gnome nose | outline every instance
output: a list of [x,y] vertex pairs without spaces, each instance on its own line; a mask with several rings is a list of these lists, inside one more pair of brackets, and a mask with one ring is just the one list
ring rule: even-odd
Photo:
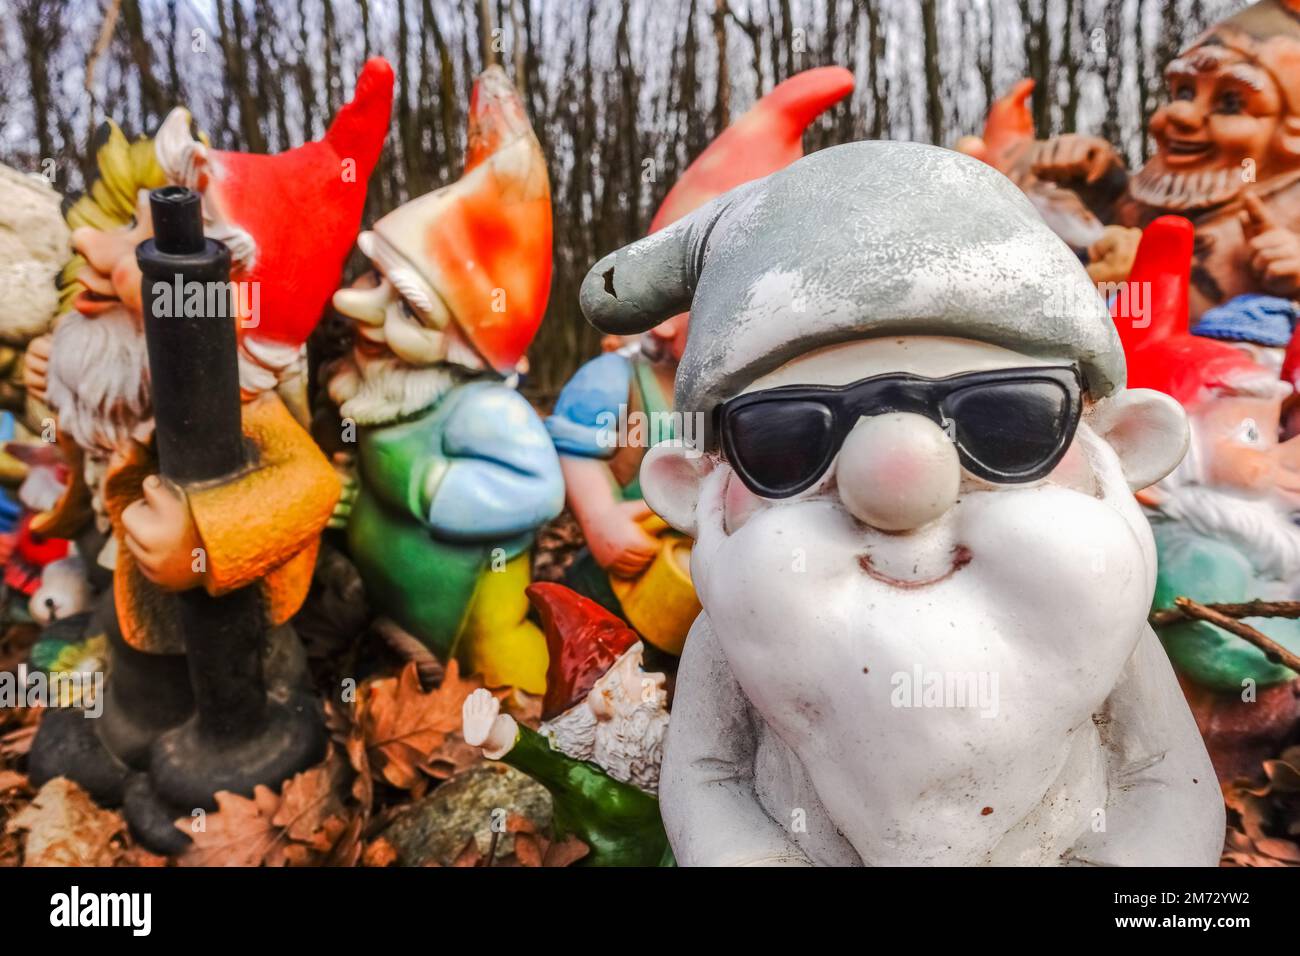
[[893,413],[861,418],[845,440],[839,455],[836,473],[839,494],[846,507],[861,521],[882,531],[899,532],[911,531],[942,516],[956,501],[962,473],[955,446],[942,429],[923,416],[907,413]]
[[376,326],[384,324],[387,306],[391,298],[390,290],[386,282],[382,282],[378,285],[370,288],[350,288],[337,290],[333,296],[333,303],[336,309],[355,320]]

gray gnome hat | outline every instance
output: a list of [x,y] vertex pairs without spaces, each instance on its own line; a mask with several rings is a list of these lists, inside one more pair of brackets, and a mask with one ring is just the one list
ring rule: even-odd
[[687,345],[676,379],[676,410],[707,413],[758,377],[813,349],[856,339],[894,334],[955,336],[984,341],[1021,352],[1078,362],[1091,397],[1101,398],[1124,386],[1124,355],[1106,307],[1078,260],[1012,183],[985,163],[949,150],[918,144],[870,141],[823,149],[765,178],[737,187],[668,227],[605,256],[590,269],[580,289],[580,306],[590,322],[605,333],[639,333],[682,311],[691,311]]

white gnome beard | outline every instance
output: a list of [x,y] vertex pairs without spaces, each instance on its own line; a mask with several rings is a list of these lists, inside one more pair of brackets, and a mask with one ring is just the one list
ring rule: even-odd
[[541,727],[553,748],[573,758],[596,763],[614,779],[653,794],[657,792],[669,715],[661,699],[638,703],[629,709],[620,684],[613,688],[615,714],[608,720],[598,720],[585,700]]
[[338,406],[342,416],[363,425],[379,425],[391,423],[417,414],[431,407],[462,379],[449,364],[426,367],[413,366],[390,354],[378,357],[360,358],[355,352],[340,361],[329,382],[329,395]]
[[[722,504],[729,468],[715,468],[703,489],[692,572],[706,616],[743,691],[766,723],[800,759],[831,821],[865,861],[881,865],[940,861],[957,865],[981,862],[1010,828],[1040,803],[1065,764],[1073,739],[1095,732],[1091,723],[1143,633],[1154,580],[1154,549],[1149,530],[1121,477],[1115,455],[1082,426],[1078,434],[1106,493],[1101,498],[1052,484],[966,493],[941,520],[908,536],[884,536],[858,523],[835,496],[833,480],[819,496],[767,503],[728,537],[722,529]],[[969,549],[970,562],[939,582],[907,590],[864,573],[859,556],[885,546],[913,557],[916,568],[952,567],[949,557],[959,545]],[[979,682],[997,690],[990,700],[925,699],[926,676]],[[793,807],[769,807],[786,820]]]
[[[1179,521],[1208,538],[1225,541],[1236,546],[1250,561],[1256,574],[1283,582],[1293,581],[1300,572],[1300,530],[1272,499],[1264,498],[1244,498],[1212,487],[1173,481],[1172,476],[1159,485],[1161,496],[1157,513],[1167,519]],[[1285,597],[1296,591],[1294,586],[1288,584]]]
[[66,430],[83,450],[102,457],[126,446],[134,430],[152,417],[148,358],[145,338],[135,317],[122,306],[90,319],[74,312],[65,315],[54,334],[48,373],[47,397],[50,407],[58,413],[59,427]]

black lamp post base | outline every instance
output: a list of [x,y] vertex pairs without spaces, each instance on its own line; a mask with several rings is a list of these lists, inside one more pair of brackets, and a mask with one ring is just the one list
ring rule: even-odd
[[268,699],[266,713],[254,734],[236,739],[221,739],[204,731],[197,716],[163,735],[154,743],[149,766],[149,779],[160,799],[189,813],[195,809],[216,810],[215,793],[224,790],[250,797],[258,784],[276,788],[287,779],[325,759],[327,736],[317,702],[296,694],[283,703]]
[[135,773],[127,780],[123,804],[123,812],[136,839],[152,852],[173,855],[183,852],[192,841],[175,823],[187,815],[186,811],[168,805],[159,799],[147,775],[143,773]]
[[51,708],[44,714],[28,758],[29,780],[38,788],[56,777],[65,776],[84,789],[99,805],[113,807],[122,803],[126,781],[132,769],[112,753],[99,737],[98,730],[99,720],[87,718],[81,709]]

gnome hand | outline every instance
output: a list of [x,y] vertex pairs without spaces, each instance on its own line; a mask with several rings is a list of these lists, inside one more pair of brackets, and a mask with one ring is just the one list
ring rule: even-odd
[[462,736],[468,745],[483,748],[484,756],[490,759],[500,759],[513,747],[517,733],[517,724],[511,716],[500,714],[500,701],[486,688],[478,688],[465,699],[462,708]]
[[1082,181],[1089,185],[1094,184],[1122,162],[1111,144],[1099,137],[1076,134],[1065,134],[1040,143],[1036,146],[1031,169],[1034,175],[1042,179],[1060,183],[1066,183]]
[[1300,289],[1300,235],[1278,223],[1256,195],[1248,194],[1244,197],[1241,218],[1243,229],[1249,244],[1251,270],[1267,292],[1282,296],[1294,296]]
[[31,395],[42,402],[46,400],[48,365],[52,352],[53,336],[49,332],[36,337],[28,344],[24,359],[23,372],[23,385]]
[[635,577],[648,566],[660,549],[660,542],[645,530],[640,521],[653,513],[643,499],[617,503],[597,516],[592,528],[584,529],[593,557],[600,566],[616,576],[628,578]]
[[1088,250],[1089,263],[1087,269],[1089,277],[1097,284],[1123,282],[1128,279],[1142,234],[1142,229],[1109,225],[1103,228],[1102,236]]
[[122,514],[126,546],[146,578],[165,590],[182,591],[201,585],[204,579],[205,559],[201,541],[183,491],[153,474],[144,480],[142,487],[143,498],[131,504]]

